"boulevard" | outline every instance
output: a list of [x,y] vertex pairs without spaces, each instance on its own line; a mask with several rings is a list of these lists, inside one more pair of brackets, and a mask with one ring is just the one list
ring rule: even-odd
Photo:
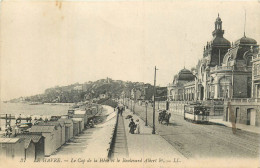
[[[220,125],[212,123],[206,124],[198,124],[189,122],[183,119],[183,116],[172,113],[169,125],[167,126],[163,124],[158,124],[158,113],[156,108],[155,119],[155,124],[156,134],[158,134],[162,137],[176,149],[186,158],[205,158],[214,157],[227,158],[236,157],[251,158],[255,158],[259,156],[259,145],[260,135],[255,133],[248,132],[241,130],[236,130],[235,135],[231,128]],[[134,110],[136,115],[139,115],[145,122],[145,106],[140,106],[135,104]],[[153,110],[151,106],[148,106],[147,113],[148,125],[152,127],[153,121],[153,116],[152,114]]]

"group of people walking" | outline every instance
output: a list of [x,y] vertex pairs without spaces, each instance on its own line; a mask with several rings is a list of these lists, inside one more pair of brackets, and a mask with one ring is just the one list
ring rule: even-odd
[[[134,118],[133,120],[132,116],[128,119],[130,119],[129,128],[129,133],[134,134],[140,134],[140,126],[138,118],[134,123]],[[125,106],[121,105],[120,107],[120,105],[116,107],[117,111],[118,111],[118,115],[122,116],[122,115],[125,110]]]
[[140,134],[140,124],[138,119],[136,120],[136,124],[133,119],[132,117],[131,120],[129,124],[129,128],[130,128],[129,132],[132,134],[136,134],[134,133],[139,134]]
[[119,113],[122,117],[122,115],[125,110],[125,106],[118,106],[117,109],[118,111],[118,115]]

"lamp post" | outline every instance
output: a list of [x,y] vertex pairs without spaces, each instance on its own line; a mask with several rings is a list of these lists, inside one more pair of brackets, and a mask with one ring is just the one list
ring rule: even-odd
[[146,115],[145,126],[148,126],[147,119],[147,110],[148,102],[146,100],[145,104],[146,110]]
[[135,102],[136,102],[134,98],[133,112],[134,115],[135,113]]
[[130,100],[131,102],[131,111],[133,111],[132,102],[132,100]]
[[156,70],[159,70],[155,68],[157,67],[155,66],[154,81],[154,86],[153,93],[154,91],[153,100],[153,127],[152,134],[155,134],[155,103],[156,91],[156,87],[155,89],[156,85]]
[[134,101],[133,110],[133,114],[135,114],[135,108],[136,96],[136,89],[134,89]]

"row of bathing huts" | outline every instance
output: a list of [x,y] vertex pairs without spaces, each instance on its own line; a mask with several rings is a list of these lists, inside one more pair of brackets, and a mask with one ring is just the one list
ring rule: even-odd
[[31,122],[31,119],[26,118],[23,119],[30,122],[22,123],[20,118],[16,119],[16,125],[11,127],[9,131],[7,134],[1,136],[0,141],[0,154],[2,159],[4,157],[9,158],[30,159],[37,160],[51,155],[57,151],[61,146],[72,140],[75,136],[79,136],[88,125],[90,121],[102,110],[102,106],[95,104],[88,104],[88,106],[85,105],[80,108],[75,108],[68,110],[68,115],[57,116],[53,116],[49,119],[42,120],[42,119]]

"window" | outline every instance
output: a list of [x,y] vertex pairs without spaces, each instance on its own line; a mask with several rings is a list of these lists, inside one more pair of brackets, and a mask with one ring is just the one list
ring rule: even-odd
[[255,65],[253,70],[254,74],[254,76],[258,75],[257,68],[258,70],[258,65]]
[[238,121],[238,118],[240,118],[239,109],[239,107],[236,108],[235,119],[235,123],[239,122]]
[[252,66],[252,56],[248,56],[246,62],[247,66]]
[[247,79],[247,97],[250,98],[251,96],[251,89],[252,79],[253,78],[249,77]]

